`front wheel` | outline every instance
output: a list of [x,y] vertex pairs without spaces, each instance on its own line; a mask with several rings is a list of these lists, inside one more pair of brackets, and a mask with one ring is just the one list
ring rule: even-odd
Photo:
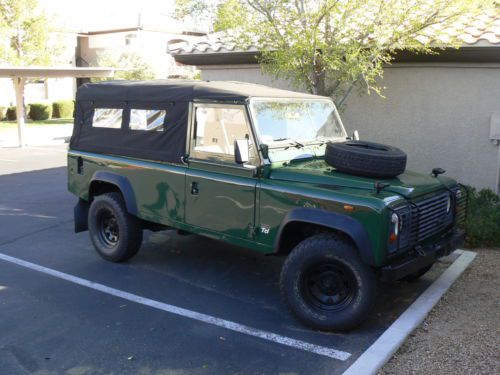
[[305,324],[315,329],[331,331],[345,331],[353,329],[362,323],[370,313],[376,297],[376,278],[373,270],[362,262],[358,255],[355,247],[349,242],[336,236],[328,234],[319,234],[306,239],[297,245],[288,256],[283,266],[280,281],[281,291],[285,301],[295,317]]
[[125,204],[120,193],[113,192],[100,195],[94,198],[89,209],[88,220],[88,226],[91,240],[96,250],[101,257],[112,262],[123,262],[136,255],[141,245],[142,239],[142,228],[139,219],[131,215],[127,212]]

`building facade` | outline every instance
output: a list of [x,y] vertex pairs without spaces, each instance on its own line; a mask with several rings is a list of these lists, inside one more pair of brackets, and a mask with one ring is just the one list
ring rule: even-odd
[[[461,182],[479,188],[489,188],[499,193],[500,174],[500,18],[496,18],[494,27],[472,30],[464,36],[463,48],[446,50],[437,55],[419,56],[403,53],[396,57],[395,64],[386,67],[379,85],[386,88],[383,92],[384,98],[374,94],[360,96],[351,94],[341,115],[348,132],[359,130],[362,139],[394,145],[404,150],[408,155],[408,168],[422,172],[429,172],[437,166],[447,170],[446,174],[457,179]],[[254,48],[241,50],[225,45],[215,38],[196,45],[184,45],[172,50],[172,54],[178,62],[197,66],[201,71],[202,80],[236,80],[263,84],[281,88],[301,90],[290,86],[288,82],[276,79],[262,72],[258,64],[259,52]]]

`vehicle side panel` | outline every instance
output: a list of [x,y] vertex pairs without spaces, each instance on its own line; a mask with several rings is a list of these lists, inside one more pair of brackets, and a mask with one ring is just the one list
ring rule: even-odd
[[[259,210],[256,223],[256,228],[268,228],[268,233],[264,230],[257,230],[256,240],[268,246],[272,246],[288,213],[291,209],[301,207],[325,210],[343,215],[347,215],[362,224],[368,236],[373,252],[374,265],[379,265],[384,262],[387,237],[381,234],[388,232],[388,224],[387,214],[383,202],[371,199],[355,190],[345,189],[336,191],[323,187],[308,184],[284,182],[264,179],[258,187]],[[353,207],[353,211],[347,211],[343,205],[349,205]]]
[[[182,223],[184,219],[185,198],[184,193],[186,167],[164,163],[144,161],[122,157],[108,156],[76,151],[70,151],[68,155],[68,188],[72,193],[85,200],[89,200],[89,189],[93,179],[99,171],[121,176],[129,181],[135,197],[138,218],[167,225],[175,225],[175,223]],[[83,171],[78,174],[78,158],[83,159]]]

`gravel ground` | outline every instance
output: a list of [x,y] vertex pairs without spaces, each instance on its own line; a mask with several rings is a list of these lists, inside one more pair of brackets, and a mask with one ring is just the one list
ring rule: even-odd
[[461,276],[431,312],[422,325],[409,337],[405,343],[379,373],[379,375],[399,374],[451,374],[455,375],[466,374],[500,374],[500,249],[477,250],[477,256],[470,267]]

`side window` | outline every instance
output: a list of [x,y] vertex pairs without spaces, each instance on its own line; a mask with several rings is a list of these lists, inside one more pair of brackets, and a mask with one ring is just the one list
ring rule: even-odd
[[203,107],[197,107],[195,113],[195,130],[192,141],[193,156],[202,159],[222,159],[230,161],[234,159],[234,141],[240,139],[249,139],[251,147],[251,156],[250,165],[255,159],[255,153],[252,146],[252,137],[246,119],[243,108]]
[[122,109],[96,108],[95,108],[93,117],[92,126],[102,128],[121,128],[122,119],[123,111]]
[[130,121],[129,128],[132,130],[155,131],[164,131],[164,123],[166,114],[166,110],[153,110],[131,109],[130,117]]

